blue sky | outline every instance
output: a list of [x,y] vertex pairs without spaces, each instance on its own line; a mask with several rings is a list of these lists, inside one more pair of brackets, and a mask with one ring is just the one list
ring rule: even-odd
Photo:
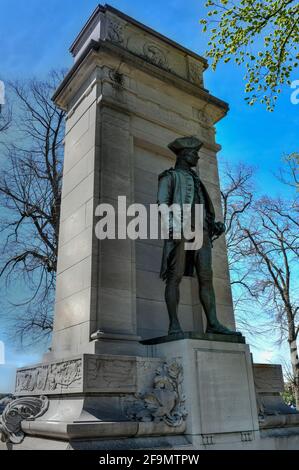
[[[42,76],[52,67],[71,67],[72,61],[68,48],[86,20],[99,2],[92,0],[50,0],[43,2],[36,0],[0,0],[0,16],[1,20],[0,41],[0,79],[17,78],[35,75]],[[243,70],[232,64],[220,65],[216,72],[209,70],[205,73],[205,85],[212,93],[228,102],[230,106],[230,113],[218,126],[218,141],[224,147],[220,157],[233,162],[241,159],[252,164],[258,164],[260,168],[259,181],[264,184],[275,185],[269,170],[277,168],[282,154],[296,150],[299,119],[299,105],[293,105],[290,100],[291,90],[287,85],[284,89],[275,112],[271,114],[260,105],[251,108],[244,103]],[[167,0],[163,2],[156,0],[150,2],[143,0],[111,0],[110,4],[150,26],[158,31],[200,54],[204,52],[208,37],[200,31],[199,19],[204,11],[204,0]],[[299,72],[292,78],[299,79]]]
[[[290,99],[291,89],[286,85],[274,113],[269,113],[260,105],[250,108],[244,103],[244,94],[243,71],[233,64],[227,64],[219,67],[215,73],[209,70],[205,73],[205,85],[213,94],[229,103],[230,111],[227,117],[217,125],[217,140],[223,147],[219,157],[233,163],[241,161],[258,166],[257,184],[260,191],[273,195],[279,193],[279,186],[272,174],[279,165],[282,154],[298,151],[299,105],[292,105]],[[68,49],[77,34],[98,3],[93,0],[48,0],[44,2],[37,0],[0,0],[0,79],[4,80],[45,75],[49,69],[69,67],[73,64]],[[204,10],[204,0],[150,0],[110,0],[110,4],[185,46],[200,54],[204,52],[208,37],[202,33],[199,20]],[[0,392],[11,387],[15,366],[38,361],[38,351],[19,352],[11,342],[6,344],[7,354],[7,364],[0,367]],[[268,345],[260,351],[255,351],[255,359],[259,361],[277,360],[278,353]],[[5,333],[5,323],[0,313],[0,341]],[[292,78],[299,79],[299,75]]]

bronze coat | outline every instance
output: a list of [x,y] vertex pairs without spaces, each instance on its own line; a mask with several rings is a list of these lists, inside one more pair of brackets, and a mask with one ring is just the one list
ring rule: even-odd
[[[165,171],[159,175],[158,196],[157,202],[159,205],[164,203],[169,206],[173,204],[178,204],[182,207],[185,204],[192,204],[194,199],[194,194],[195,190],[194,183],[194,179],[191,173],[192,172],[201,188],[205,203],[205,208],[206,216],[210,238],[212,238],[215,219],[215,210],[206,188],[197,175],[193,170],[187,171],[177,168],[172,168]],[[167,277],[168,261],[177,244],[185,241],[181,240],[173,240],[169,239],[164,241],[163,253],[160,274],[160,276],[164,281]],[[185,271],[185,276],[192,276],[194,267],[194,252],[193,251],[186,252]]]

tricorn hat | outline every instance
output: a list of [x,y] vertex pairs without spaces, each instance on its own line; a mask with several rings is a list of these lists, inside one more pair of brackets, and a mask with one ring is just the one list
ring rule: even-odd
[[183,149],[187,149],[186,148],[199,150],[202,147],[203,143],[197,137],[193,136],[187,136],[189,137],[184,137],[175,139],[175,140],[168,145],[168,148],[176,154]]

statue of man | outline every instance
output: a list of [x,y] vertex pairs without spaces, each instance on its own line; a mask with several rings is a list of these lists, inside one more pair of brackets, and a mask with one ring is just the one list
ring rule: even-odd
[[193,212],[196,204],[202,204],[203,210],[203,242],[200,249],[189,251],[185,251],[185,238],[178,239],[172,238],[170,228],[170,239],[165,239],[160,277],[166,281],[165,296],[169,317],[169,335],[183,333],[178,319],[179,287],[183,275],[192,275],[195,267],[199,285],[199,295],[207,320],[207,333],[226,334],[238,334],[222,325],[217,318],[215,296],[213,285],[212,260],[212,238],[217,238],[226,231],[223,223],[215,221],[215,212],[212,202],[204,185],[192,167],[196,167],[199,159],[198,152],[203,144],[194,136],[175,139],[167,147],[177,155],[175,167],[165,171],[159,175],[158,204],[165,204],[169,206],[178,203],[183,210],[183,204],[191,204],[191,215]]

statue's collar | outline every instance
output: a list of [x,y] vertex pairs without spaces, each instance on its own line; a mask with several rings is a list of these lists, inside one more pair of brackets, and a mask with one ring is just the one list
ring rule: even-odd
[[175,170],[182,171],[186,172],[190,174],[195,178],[199,179],[199,177],[196,171],[189,167],[185,167],[178,165],[179,166],[175,166]]

